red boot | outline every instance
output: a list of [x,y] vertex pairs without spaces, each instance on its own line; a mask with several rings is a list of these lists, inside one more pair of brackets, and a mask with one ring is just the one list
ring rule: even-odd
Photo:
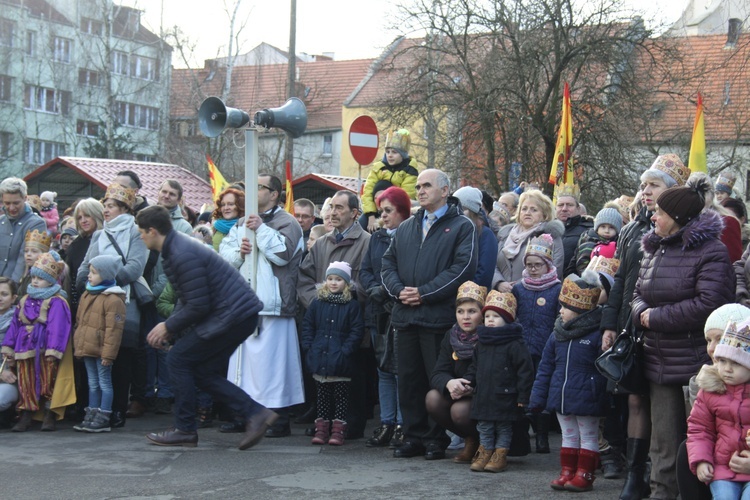
[[591,491],[593,488],[593,483],[595,479],[594,474],[599,458],[600,453],[584,449],[580,449],[578,460],[577,470],[574,478],[565,484],[564,489],[569,491],[580,492]]
[[347,425],[345,421],[334,419],[332,422],[331,433],[327,444],[334,446],[341,446],[344,444]]
[[319,418],[315,420],[315,433],[311,443],[314,444],[320,445],[328,443],[329,439],[330,427],[330,421]]
[[579,448],[561,448],[560,455],[561,470],[560,477],[552,481],[550,485],[554,490],[564,490],[566,483],[574,478],[578,462],[579,452]]

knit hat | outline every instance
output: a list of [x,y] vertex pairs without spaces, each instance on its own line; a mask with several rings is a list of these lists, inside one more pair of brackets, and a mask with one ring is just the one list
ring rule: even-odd
[[662,179],[668,187],[679,186],[683,186],[686,182],[691,173],[676,154],[670,153],[658,156],[652,165],[646,172],[653,174]]
[[341,261],[331,262],[326,272],[326,276],[333,275],[341,277],[348,285],[351,280],[351,267],[349,263]]
[[409,149],[411,141],[409,131],[405,129],[400,129],[398,130],[392,131],[386,136],[385,149],[394,149],[405,159],[409,158]]
[[560,304],[568,309],[578,313],[584,313],[597,307],[599,298],[601,291],[601,286],[599,278],[596,273],[584,273],[585,277],[580,277],[574,274],[569,275],[563,282],[561,291],[559,297]]
[[56,284],[59,277],[63,271],[65,265],[62,261],[58,253],[54,251],[49,251],[48,253],[44,253],[38,257],[30,271],[30,275],[39,277],[53,285]]
[[719,176],[715,184],[715,192],[723,192],[732,195],[734,185],[736,181],[736,176],[733,172],[725,171],[718,175]]
[[592,254],[591,260],[584,273],[591,271],[597,272],[601,285],[608,295],[614,283],[614,277],[620,265],[620,260],[601,256],[593,256]]
[[729,322],[741,323],[746,320],[750,320],[750,308],[736,303],[726,304],[713,311],[708,317],[704,326],[704,333],[706,333],[710,330],[725,330]]
[[117,274],[123,268],[122,260],[119,256],[107,255],[98,255],[90,260],[89,265],[98,271],[99,274],[103,281],[110,281],[114,280]]
[[127,188],[117,183],[113,183],[108,186],[105,194],[102,200],[102,204],[107,199],[113,199],[122,202],[132,209],[135,203],[136,193],[134,189]]
[[710,186],[706,179],[700,179],[692,186],[673,187],[666,190],[658,197],[657,202],[658,207],[667,214],[680,226],[684,226],[702,212],[705,206],[705,196]]
[[455,197],[460,201],[462,208],[466,209],[475,214],[479,214],[482,206],[482,192],[477,188],[469,186],[464,186],[454,192],[453,195]]
[[463,299],[469,299],[475,301],[481,305],[484,305],[487,294],[487,288],[479,285],[471,281],[465,281],[459,288],[457,294],[456,301]]
[[75,238],[79,235],[76,229],[71,227],[67,227],[62,231],[61,236],[69,236],[73,238]]
[[199,222],[210,223],[211,219],[211,216],[212,212],[210,211],[202,211],[198,217],[197,221]]
[[515,297],[512,293],[502,293],[492,289],[488,295],[482,311],[484,314],[488,309],[497,312],[507,323],[511,323],[515,321],[517,306],[517,301]]
[[527,256],[537,256],[543,259],[549,267],[553,265],[553,253],[554,241],[551,235],[545,233],[537,237],[531,238],[526,248],[524,258],[524,264]]
[[594,226],[595,232],[603,224],[608,224],[615,228],[618,235],[622,227],[622,216],[616,209],[612,208],[604,208],[597,213],[595,220]]
[[380,180],[379,180],[374,184],[372,193],[375,194],[379,192],[384,191],[389,188],[393,186],[392,182],[382,179]]
[[45,191],[41,193],[40,198],[40,199],[50,201],[48,202],[54,203],[57,196],[56,192],[49,191]]
[[46,231],[32,230],[26,232],[24,244],[26,248],[35,248],[40,250],[47,253],[50,249],[52,241],[52,237]]
[[723,358],[731,360],[749,369],[750,369],[750,319],[740,323],[729,322],[719,343],[716,347],[714,353],[715,358]]

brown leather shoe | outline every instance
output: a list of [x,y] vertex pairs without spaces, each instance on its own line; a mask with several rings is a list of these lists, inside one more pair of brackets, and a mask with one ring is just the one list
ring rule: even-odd
[[239,450],[245,450],[257,444],[263,437],[268,427],[274,423],[280,416],[267,408],[264,408],[257,412],[248,419],[246,423],[245,433],[239,445]]
[[127,408],[126,415],[127,418],[137,418],[143,416],[146,410],[146,406],[142,403],[138,401],[131,401]]
[[466,436],[464,439],[464,447],[462,451],[452,459],[454,463],[471,463],[474,456],[479,447],[479,443],[478,439],[474,436]]
[[146,435],[147,439],[153,444],[161,446],[173,446],[196,447],[198,442],[198,434],[194,431],[190,432],[186,431],[182,431],[174,428],[171,428],[158,433],[150,433]]

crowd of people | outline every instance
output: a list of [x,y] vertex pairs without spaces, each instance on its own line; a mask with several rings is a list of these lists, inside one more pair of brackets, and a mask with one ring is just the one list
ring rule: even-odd
[[[153,205],[140,194],[138,173],[122,170],[108,187],[102,200],[82,199],[58,215],[53,192],[32,199],[23,180],[9,177],[0,183],[4,213],[0,217],[0,335],[4,360],[0,378],[1,422],[15,432],[29,431],[40,419],[42,431],[54,431],[61,417],[74,418],[76,431],[102,434],[148,412],[174,413],[174,427],[147,435],[149,442],[163,446],[197,446],[199,430],[222,420],[219,431],[241,433],[240,449],[250,448],[263,437],[282,438],[291,434],[291,421],[307,425],[312,444],[338,446],[362,437],[376,405],[381,413],[367,447],[391,447],[395,458],[441,459],[454,450],[452,460],[478,472],[501,472],[509,466],[508,458],[530,454],[532,429],[535,453],[550,454],[549,432],[560,428],[560,473],[551,478],[551,489],[578,492],[591,490],[598,470],[607,479],[625,479],[620,498],[745,498],[750,492],[750,377],[750,271],[745,204],[733,196],[734,176],[723,172],[715,183],[705,174],[690,172],[675,154],[662,154],[641,174],[639,189],[607,203],[588,217],[576,186],[559,186],[554,201],[531,183],[497,197],[470,185],[452,191],[447,173],[435,168],[420,169],[409,155],[410,135],[403,128],[387,136],[384,158],[372,168],[362,195],[339,190],[320,207],[305,199],[294,200],[294,215],[284,211],[282,183],[274,174],[258,175],[256,215],[245,213],[245,185],[239,182],[220,193],[210,210],[197,214],[182,206],[183,192],[178,180],[165,180]],[[627,387],[601,376],[594,363],[624,330],[635,337],[639,383]],[[251,289],[246,270],[256,273]]]

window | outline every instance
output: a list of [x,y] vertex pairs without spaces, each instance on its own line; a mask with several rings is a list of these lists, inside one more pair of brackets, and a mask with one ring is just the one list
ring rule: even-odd
[[8,158],[10,155],[10,146],[12,138],[12,134],[8,132],[4,132],[0,131],[0,158]]
[[26,140],[24,146],[25,153],[24,158],[27,163],[37,165],[43,164],[51,160],[56,157],[65,155],[65,144],[53,142],[37,140]]
[[88,86],[97,87],[101,86],[103,82],[102,82],[100,73],[96,71],[80,68],[78,82],[80,86]]
[[0,101],[6,101],[4,102],[10,101],[11,97],[11,87],[12,79],[10,76],[0,75]]
[[26,36],[26,46],[25,48],[26,54],[33,57],[36,56],[36,47],[37,33],[34,31],[27,31]]
[[124,125],[151,130],[157,130],[159,127],[159,108],[151,107],[119,101],[116,104],[116,115],[119,123]]
[[135,161],[144,162],[149,162],[151,163],[156,162],[156,156],[152,155],[142,154],[135,154]]
[[136,55],[130,57],[130,76],[141,79],[148,80],[158,80],[158,61],[155,59]]
[[89,18],[81,18],[81,32],[88,33],[94,35],[101,36],[103,33],[103,23],[99,21]]
[[13,42],[15,23],[9,20],[0,18],[0,46],[6,46],[11,47],[13,46]]
[[128,75],[129,68],[128,63],[128,54],[118,51],[114,51],[112,57],[113,57],[112,64],[112,69],[113,73],[121,75]]
[[99,123],[95,122],[81,120],[77,121],[76,133],[79,135],[89,137],[97,137],[99,133]]
[[331,156],[332,154],[332,135],[328,134],[330,135],[324,135],[323,138],[323,156]]
[[24,105],[25,109],[66,115],[68,112],[71,94],[70,92],[31,85],[26,85],[24,95]]
[[173,120],[171,123],[171,131],[172,135],[182,137],[191,137],[196,135],[197,129],[196,125],[195,120]]
[[72,40],[66,38],[58,37],[53,37],[53,59],[58,62],[69,63],[71,62],[71,58]]

